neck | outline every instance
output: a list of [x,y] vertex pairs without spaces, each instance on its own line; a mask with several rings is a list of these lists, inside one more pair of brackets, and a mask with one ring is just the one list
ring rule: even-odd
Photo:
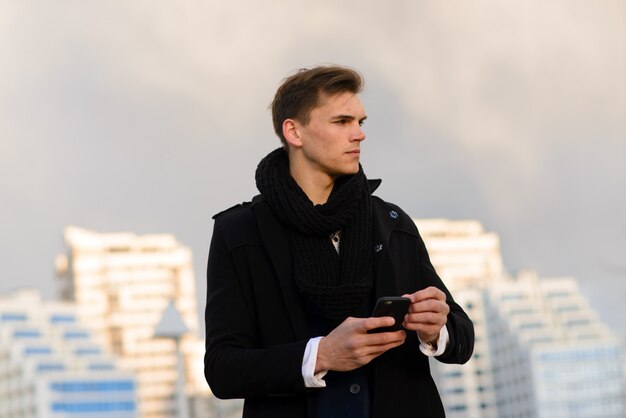
[[334,177],[322,172],[307,172],[297,169],[290,159],[290,173],[298,185],[304,192],[314,205],[320,205],[326,203],[334,186]]

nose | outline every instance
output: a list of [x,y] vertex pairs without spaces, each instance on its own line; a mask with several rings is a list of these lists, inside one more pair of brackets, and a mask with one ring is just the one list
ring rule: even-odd
[[366,136],[365,133],[362,128],[361,125],[357,124],[354,131],[352,136],[352,140],[355,141],[361,142],[361,141],[365,140]]

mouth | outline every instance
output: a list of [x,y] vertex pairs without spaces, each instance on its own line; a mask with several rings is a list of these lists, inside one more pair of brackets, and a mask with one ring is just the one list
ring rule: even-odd
[[360,155],[360,150],[358,149],[356,150],[348,151],[347,154],[351,155],[356,156]]

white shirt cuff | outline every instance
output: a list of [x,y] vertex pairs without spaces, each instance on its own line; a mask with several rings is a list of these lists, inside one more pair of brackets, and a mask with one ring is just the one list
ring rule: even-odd
[[[421,352],[427,356],[432,357],[441,355],[445,350],[447,346],[449,340],[449,336],[448,331],[446,326],[444,325],[440,331],[439,336],[437,343],[437,349],[430,343],[425,343],[420,340],[420,348]],[[418,337],[419,340],[419,334]]]
[[316,337],[309,340],[306,346],[302,363],[302,373],[305,385],[305,387],[311,388],[326,387],[326,382],[322,379],[327,373],[327,371],[321,371],[315,374],[315,370],[319,343],[323,337]]

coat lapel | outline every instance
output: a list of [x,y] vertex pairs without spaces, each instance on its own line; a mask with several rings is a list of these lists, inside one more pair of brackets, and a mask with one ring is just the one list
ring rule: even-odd
[[289,314],[289,318],[294,334],[298,340],[309,338],[308,331],[308,325],[302,303],[300,303],[300,296],[293,279],[292,274],[292,264],[288,238],[283,226],[279,222],[271,211],[267,203],[260,200],[255,202],[253,207],[256,216],[260,234],[266,250],[274,268],[279,281],[284,302]]
[[375,294],[377,298],[383,296],[396,296],[397,290],[391,277],[386,277],[388,274],[383,271],[385,257],[386,257],[389,246],[390,237],[398,218],[398,213],[387,207],[384,207],[378,199],[374,198],[372,207],[373,213],[373,232],[374,254]]

